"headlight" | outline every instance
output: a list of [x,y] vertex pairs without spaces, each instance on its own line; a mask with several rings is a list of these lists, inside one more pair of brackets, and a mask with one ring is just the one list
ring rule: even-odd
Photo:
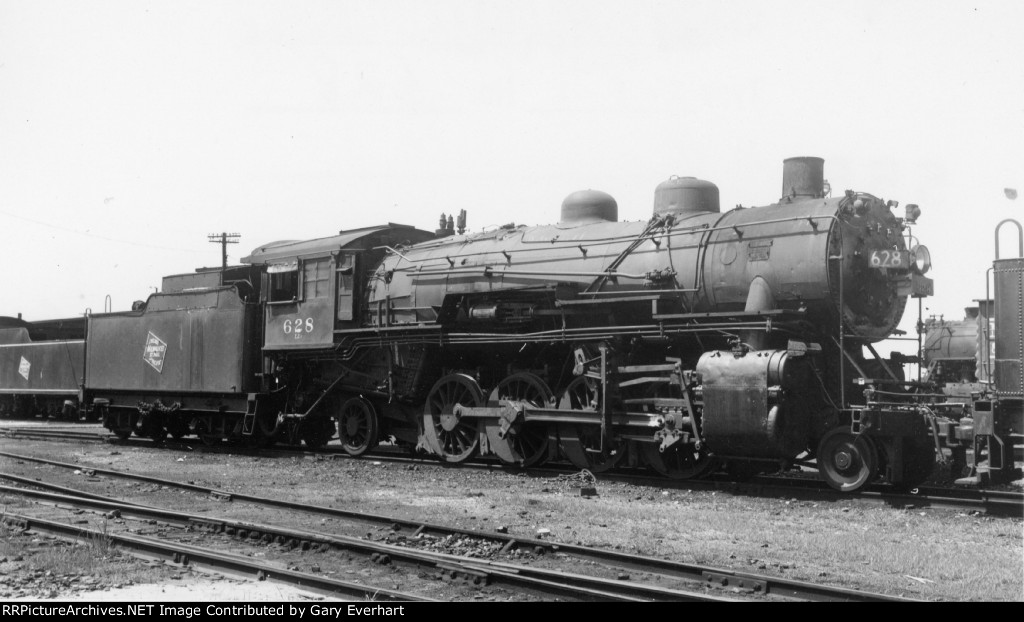
[[916,272],[923,275],[929,271],[932,264],[929,249],[923,245],[918,245],[911,249],[911,260],[913,264],[913,267]]

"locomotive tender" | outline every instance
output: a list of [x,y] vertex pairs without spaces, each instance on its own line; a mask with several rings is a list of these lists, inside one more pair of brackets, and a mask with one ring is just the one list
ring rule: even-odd
[[85,322],[83,318],[29,323],[19,318],[0,317],[0,416],[9,416],[15,413],[41,413],[51,417],[72,415],[78,411],[78,401],[85,364]]
[[162,291],[131,312],[90,315],[81,401],[120,437],[197,434],[202,440],[241,439],[264,445],[282,437],[320,447],[337,434],[345,451],[359,456],[386,439],[456,464],[483,453],[526,468],[556,457],[597,473],[620,464],[646,465],[671,478],[697,477],[718,465],[740,477],[796,464],[814,466],[838,490],[855,491],[876,478],[911,487],[932,472],[938,446],[934,415],[893,391],[875,393],[877,386],[906,387],[900,358],[881,358],[872,345],[896,334],[908,298],[931,295],[928,250],[911,244],[916,205],[902,219],[891,213],[896,204],[853,190],[832,198],[820,158],[790,158],[784,162],[782,198],[771,205],[721,211],[714,183],[676,176],[658,186],[650,220],[620,223],[614,198],[590,189],[566,197],[557,225],[512,226],[469,235],[450,218],[434,233],[394,224],[349,231],[319,240],[274,242],[256,249],[240,266],[166,277]]

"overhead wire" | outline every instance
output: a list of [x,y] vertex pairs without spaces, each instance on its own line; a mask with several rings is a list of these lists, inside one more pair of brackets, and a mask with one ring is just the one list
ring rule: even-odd
[[198,252],[196,248],[190,249],[164,246],[115,238],[59,225],[18,215],[2,210],[0,210],[1,215],[46,227],[80,235],[105,240],[111,242],[147,248],[181,252],[193,253]]

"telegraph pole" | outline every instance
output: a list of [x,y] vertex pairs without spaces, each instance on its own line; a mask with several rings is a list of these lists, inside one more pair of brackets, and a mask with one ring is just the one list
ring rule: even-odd
[[227,268],[227,244],[237,244],[241,234],[235,233],[228,233],[224,232],[219,234],[209,234],[208,236],[209,242],[222,244],[222,270]]

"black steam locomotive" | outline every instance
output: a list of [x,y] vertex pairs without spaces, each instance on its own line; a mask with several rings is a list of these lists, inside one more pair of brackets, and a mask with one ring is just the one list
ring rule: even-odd
[[[908,298],[931,295],[928,250],[909,243],[918,208],[910,204],[903,218],[892,214],[897,203],[850,190],[831,197],[819,157],[785,160],[782,199],[770,205],[721,212],[717,186],[691,177],[673,177],[657,187],[650,220],[620,223],[614,198],[590,189],[566,197],[558,224],[532,227],[508,225],[481,233],[465,234],[465,213],[445,219],[434,233],[394,224],[349,231],[318,240],[274,242],[256,249],[238,266],[165,277],[162,290],[130,312],[89,314],[66,402],[97,416],[116,434],[152,437],[196,435],[209,443],[231,438],[264,445],[282,438],[320,447],[337,435],[346,452],[360,456],[385,439],[457,464],[482,453],[525,468],[558,457],[595,473],[622,464],[645,465],[669,477],[690,478],[721,467],[740,477],[797,465],[815,466],[832,487],[851,492],[880,477],[910,487],[932,472],[938,447],[935,414],[914,401],[899,356],[882,358],[872,345],[895,334]],[[4,408],[14,409],[18,367],[30,351],[28,327],[0,327]],[[73,340],[51,340],[52,347],[69,347]]]

